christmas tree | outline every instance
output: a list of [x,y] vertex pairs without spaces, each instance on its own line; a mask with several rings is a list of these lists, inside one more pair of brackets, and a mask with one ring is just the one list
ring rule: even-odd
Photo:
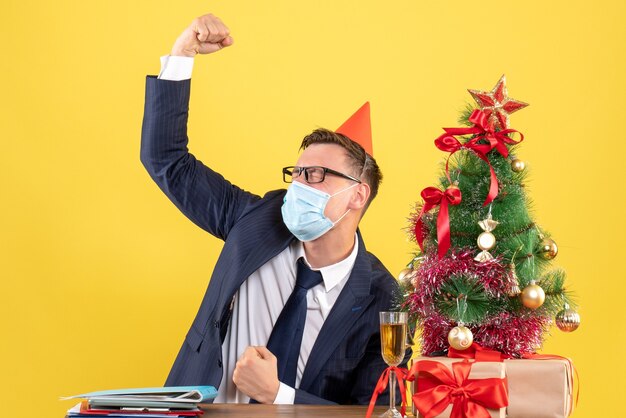
[[482,346],[515,357],[534,352],[539,348],[555,317],[557,326],[564,331],[575,331],[580,321],[570,294],[565,287],[565,272],[551,265],[558,252],[557,245],[548,232],[539,226],[530,213],[531,203],[524,186],[527,171],[524,162],[515,156],[524,138],[520,132],[509,127],[509,115],[528,105],[508,97],[505,79],[503,75],[491,92],[469,90],[478,106],[469,106],[459,120],[465,127],[449,128],[435,140],[436,147],[448,154],[438,187],[425,187],[411,217],[410,234],[419,246],[419,250],[399,277],[404,291],[401,307],[410,313],[412,323],[419,328],[422,354],[433,355],[444,352],[449,346],[459,350],[467,349],[474,341]]

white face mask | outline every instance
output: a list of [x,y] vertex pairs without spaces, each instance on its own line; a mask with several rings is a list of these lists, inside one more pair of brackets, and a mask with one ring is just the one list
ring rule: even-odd
[[290,186],[285,196],[283,205],[281,209],[283,220],[288,229],[301,241],[305,242],[314,240],[323,235],[336,225],[339,221],[345,217],[350,210],[349,208],[338,220],[334,222],[324,215],[325,208],[330,198],[337,195],[358,185],[357,183],[331,195],[299,182],[293,182]]

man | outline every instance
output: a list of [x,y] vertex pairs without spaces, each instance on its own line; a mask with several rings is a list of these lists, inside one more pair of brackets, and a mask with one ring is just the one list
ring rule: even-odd
[[218,388],[217,402],[316,403],[368,404],[379,376],[386,366],[381,358],[378,312],[388,310],[398,286],[394,279],[374,256],[367,253],[357,228],[363,214],[377,191],[381,175],[374,159],[360,146],[344,135],[325,130],[316,130],[302,142],[303,151],[296,165],[283,170],[284,180],[290,184],[288,191],[277,190],[260,197],[238,188],[204,165],[188,152],[186,130],[192,61],[195,54],[210,54],[233,44],[228,28],[215,16],[210,14],[197,18],[176,40],[170,56],[163,58],[160,77],[147,77],[145,110],[142,134],[141,160],[153,179],[178,208],[196,224],[225,242],[200,308],[171,370],[166,385],[212,385]]

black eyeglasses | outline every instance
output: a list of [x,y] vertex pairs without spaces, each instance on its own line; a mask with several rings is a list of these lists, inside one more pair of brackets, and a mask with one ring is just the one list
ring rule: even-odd
[[283,181],[287,183],[292,183],[294,179],[299,177],[303,173],[306,182],[310,184],[320,183],[324,181],[327,173],[360,183],[362,181],[356,178],[325,167],[319,166],[300,167],[296,166],[283,167]]

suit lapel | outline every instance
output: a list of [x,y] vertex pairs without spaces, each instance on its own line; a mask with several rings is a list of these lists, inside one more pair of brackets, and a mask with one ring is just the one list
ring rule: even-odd
[[237,225],[237,229],[232,231],[228,241],[229,251],[224,251],[229,257],[229,268],[224,274],[225,279],[221,282],[227,287],[221,293],[225,298],[224,303],[228,302],[246,279],[255,271],[286,248],[295,238],[286,227],[282,221],[280,208],[284,191],[273,199],[275,200],[262,216],[252,216],[242,218]]
[[375,297],[370,294],[370,287],[372,271],[361,236],[358,233],[359,245],[358,254],[349,279],[330,312],[328,317],[324,323],[316,340],[309,357],[300,384],[300,389],[307,390],[331,355],[343,340],[337,336],[344,336],[366,310]]

